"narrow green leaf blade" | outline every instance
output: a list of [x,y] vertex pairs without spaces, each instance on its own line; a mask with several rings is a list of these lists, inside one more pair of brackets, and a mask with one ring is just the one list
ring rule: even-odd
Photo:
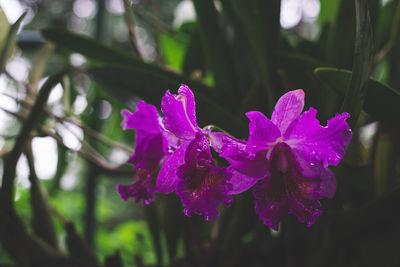
[[327,57],[332,64],[336,67],[341,68],[346,68],[350,69],[352,66],[352,61],[354,49],[355,23],[355,10],[354,1],[341,0],[339,6],[335,20],[331,27],[326,50],[327,50]]
[[197,118],[200,126],[205,126],[211,124],[218,125],[232,134],[236,135],[243,136],[243,131],[248,128],[241,124],[236,117],[227,111],[217,103],[203,93],[204,84],[200,86],[198,82],[188,81],[184,81],[154,74],[143,69],[139,68],[105,67],[97,67],[88,70],[90,76],[106,91],[126,105],[132,104],[137,97],[141,98],[154,105],[159,107],[163,96],[166,90],[176,91],[183,81],[193,90],[196,98]]
[[[4,70],[7,60],[12,54],[15,48],[16,42],[16,35],[21,24],[23,20],[27,13],[28,12],[24,12],[11,27],[9,27],[8,33],[1,50],[0,59],[0,73]],[[2,11],[1,12],[3,15]]]
[[246,49],[245,53],[250,56],[249,61],[255,73],[255,78],[258,79],[262,86],[257,87],[256,97],[251,100],[257,108],[268,113],[272,112],[273,107],[276,100],[275,97],[277,89],[275,84],[276,66],[274,59],[274,54],[277,49],[280,37],[280,26],[279,21],[281,0],[275,0],[271,1],[257,0],[246,1],[236,0],[223,0],[221,2],[224,8],[231,17],[230,19],[234,22],[234,28]]
[[341,110],[349,112],[351,115],[349,122],[350,126],[355,126],[362,108],[366,93],[366,84],[369,78],[372,60],[372,29],[369,11],[368,2],[364,0],[355,0],[356,20],[356,31],[353,64],[352,75],[350,85],[347,89]]
[[90,247],[88,243],[76,229],[74,223],[67,221],[64,226],[66,230],[66,244],[71,258],[83,261],[90,266],[99,266],[97,258],[93,251]]
[[[389,125],[396,121],[400,114],[400,91],[393,88],[388,85],[371,78],[366,83],[366,95],[363,107],[370,115],[381,121],[385,122]],[[340,97],[344,97],[346,88],[350,85],[352,74],[351,76],[351,71],[347,70],[332,68],[318,68],[314,70],[315,75],[322,81],[322,83],[334,90]]]
[[236,77],[233,66],[232,58],[230,57],[228,44],[220,27],[219,20],[219,14],[214,4],[214,0],[193,0],[194,6],[197,14],[197,18],[201,39],[208,65],[214,77],[216,87],[221,93],[225,97],[234,105],[235,105],[233,97],[237,95],[237,90],[235,81]]
[[26,145],[32,132],[36,127],[43,113],[43,108],[46,104],[52,89],[61,81],[62,77],[67,73],[66,69],[48,78],[41,88],[41,89],[35,103],[30,112],[19,134],[16,139],[15,144],[12,150],[6,160],[4,169],[3,173],[2,186],[2,192],[6,205],[11,207],[13,202],[14,191],[13,191],[16,172],[16,167],[18,160]]
[[6,16],[1,7],[0,8],[0,50],[2,50],[6,41],[7,41],[7,38],[10,27],[10,23],[8,21]]
[[42,239],[51,246],[56,249],[58,249],[58,242],[55,227],[52,219],[48,201],[47,195],[38,178],[35,170],[34,159],[32,148],[31,144],[28,144],[26,151],[30,171],[29,178],[31,185],[30,192],[32,212],[32,223],[34,232]]
[[[87,36],[73,33],[64,29],[48,28],[41,31],[45,38],[53,42],[58,46],[69,50],[76,53],[79,53],[88,58],[103,64],[117,66],[124,66],[139,69],[144,72],[151,73],[155,76],[160,76],[164,79],[176,81],[183,83],[189,83],[189,79],[183,75],[170,71],[164,69],[154,64],[144,62],[140,59],[122,50],[107,46]],[[211,88],[204,85],[202,83],[193,81],[192,84],[196,84],[198,89],[201,90],[205,94],[214,99],[214,93]]]
[[157,208],[154,203],[149,204],[143,207],[147,223],[152,236],[154,249],[156,254],[157,260],[157,266],[162,266],[163,258],[162,248],[161,243],[161,235],[160,231],[159,218],[157,210]]
[[106,63],[113,64],[120,64],[124,65],[129,64],[141,63],[142,61],[134,56],[121,50],[109,47],[87,36],[74,33],[61,28],[46,28],[41,31],[42,35],[48,40],[56,44],[56,45],[72,51],[83,55],[91,59]]

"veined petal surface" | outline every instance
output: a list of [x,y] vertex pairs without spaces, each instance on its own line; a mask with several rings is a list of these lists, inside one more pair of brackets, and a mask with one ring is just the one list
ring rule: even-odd
[[280,97],[280,99],[278,100],[271,117],[271,121],[279,128],[281,133],[284,134],[289,125],[296,119],[299,117],[303,109],[305,96],[304,91],[300,89],[294,90],[287,93]]
[[161,108],[163,115],[164,113],[163,123],[166,129],[171,132],[176,136],[181,139],[188,140],[194,139],[197,132],[201,131],[197,125],[196,120],[195,105],[194,96],[191,90],[185,85],[181,85],[178,91],[179,95],[172,95],[168,90],[162,99]]
[[289,126],[284,136],[284,140],[290,143],[291,148],[299,153],[303,159],[312,164],[317,164],[322,163],[324,167],[331,165],[336,166],[341,160],[345,153],[345,150],[350,142],[352,135],[351,130],[345,120],[350,117],[348,113],[336,114],[336,116],[329,120],[326,127],[321,126],[316,116],[317,112],[315,109],[311,108],[305,112]]

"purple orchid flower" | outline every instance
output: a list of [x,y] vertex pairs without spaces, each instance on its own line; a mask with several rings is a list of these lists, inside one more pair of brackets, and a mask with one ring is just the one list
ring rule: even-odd
[[250,120],[249,129],[249,139],[246,143],[223,134],[213,134],[216,150],[231,163],[231,167],[244,175],[239,185],[232,179],[231,184],[236,184],[236,192],[245,191],[261,180],[261,184],[253,187],[253,194],[255,198],[255,208],[257,213],[267,226],[277,230],[279,223],[286,214],[294,214],[301,222],[305,222],[310,227],[322,213],[319,209],[321,205],[319,201],[322,197],[332,198],[336,190],[336,181],[334,175],[329,169],[329,165],[337,165],[345,154],[345,150],[351,139],[351,131],[345,120],[350,116],[346,113],[338,114],[333,118],[329,120],[326,127],[322,127],[316,117],[317,111],[312,108],[301,114],[304,106],[304,90],[296,90],[287,93],[278,100],[270,120],[261,113],[256,111],[245,113]]
[[207,221],[219,216],[218,206],[223,203],[227,208],[231,203],[233,198],[229,193],[231,189],[231,185],[228,181],[232,176],[231,172],[226,168],[217,168],[210,152],[210,137],[211,131],[199,128],[196,122],[195,104],[193,92],[185,85],[181,85],[178,91],[178,95],[172,95],[168,90],[162,100],[161,108],[164,115],[163,124],[166,130],[170,132],[179,139],[180,143],[179,147],[164,163],[159,173],[156,184],[157,191],[161,193],[169,193],[176,192],[181,199],[184,206],[186,215],[190,216],[192,212],[200,215],[204,215]]
[[156,189],[152,182],[152,178],[157,169],[162,161],[169,157],[171,153],[176,147],[176,138],[166,131],[163,128],[159,121],[157,109],[152,105],[146,104],[143,100],[136,105],[137,111],[133,114],[126,110],[121,111],[124,120],[122,123],[123,129],[136,129],[136,145],[134,154],[128,161],[134,164],[137,172],[135,182],[129,185],[118,185],[117,189],[123,200],[133,197],[136,203],[142,200],[144,205],[149,204],[153,200]]

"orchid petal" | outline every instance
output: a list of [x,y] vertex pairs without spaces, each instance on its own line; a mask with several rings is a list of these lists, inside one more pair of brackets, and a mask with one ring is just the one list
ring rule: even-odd
[[161,128],[158,117],[158,113],[156,107],[152,105],[144,103],[146,101],[140,101],[136,107],[137,111],[134,113],[132,113],[127,110],[122,110],[121,113],[124,118],[122,125],[124,130],[130,129],[134,129],[144,131],[150,133],[161,133]]
[[329,168],[323,166],[322,163],[318,165],[314,164],[310,164],[301,158],[301,156],[293,150],[293,154],[294,154],[300,171],[303,177],[318,177],[321,179],[321,183],[320,187],[321,191],[321,196],[327,197],[332,199],[336,190],[336,180],[335,176]]
[[337,114],[334,118],[329,120],[326,127],[322,127],[316,117],[317,111],[311,107],[310,109],[302,114],[298,119],[293,122],[287,130],[284,136],[284,140],[290,143],[291,148],[300,154],[301,157],[310,164],[318,164],[322,163],[324,167],[331,165],[337,165],[345,154],[345,150],[351,139],[351,130],[345,120],[350,117],[348,113]]
[[159,164],[161,160],[165,155],[163,147],[163,144],[165,141],[162,134],[149,134],[146,132],[140,131],[138,130],[136,134],[136,144],[135,151],[128,161],[135,165],[135,169],[145,169],[151,173],[152,173],[157,169]]
[[237,171],[231,167],[227,169],[231,172],[232,176],[229,181],[229,182],[232,186],[232,188],[229,192],[229,194],[233,195],[234,194],[238,194],[243,192],[249,189],[257,183],[260,179],[261,178],[256,178],[245,175]]
[[122,123],[124,129],[136,129],[136,142],[135,151],[129,161],[134,164],[136,169],[144,169],[151,173],[155,171],[164,155],[163,143],[167,142],[162,134],[162,129],[158,117],[157,109],[152,105],[147,104],[143,101],[141,101],[136,105],[137,110],[134,114],[126,110],[122,110],[121,113],[123,115],[124,119]]
[[181,139],[190,140],[195,138],[196,132],[200,131],[199,127],[198,127],[196,122],[195,105],[194,96],[191,90],[185,85],[181,85],[178,91],[179,95],[172,95],[168,90],[162,99],[161,109],[164,116],[163,123],[166,129],[171,132],[176,136]]
[[164,163],[158,175],[156,183],[156,191],[160,193],[166,193],[166,194],[174,192],[176,190],[179,179],[177,175],[177,171],[180,166],[184,164],[185,160],[185,156],[186,150],[190,142],[183,142],[180,146]]
[[177,189],[177,193],[180,197],[185,208],[185,215],[190,216],[192,212],[200,215],[204,215],[207,221],[219,216],[218,206],[223,203],[226,207],[230,206],[233,198],[228,194],[232,187],[228,181],[232,175],[224,168],[216,167],[211,155],[207,138],[203,134],[198,134],[194,140],[189,145],[186,151],[185,163],[179,167],[178,174],[180,178]]
[[285,94],[280,98],[275,106],[274,110],[271,117],[271,121],[279,128],[281,133],[284,134],[286,130],[293,121],[298,118],[302,111],[304,106],[304,102],[305,96],[304,91],[300,89],[292,91]]
[[333,198],[334,195],[336,191],[336,180],[335,176],[332,171],[327,168],[324,168],[321,172],[321,178],[322,182],[321,185],[321,195],[328,198]]
[[154,200],[154,191],[155,191],[154,187],[151,183],[152,176],[145,170],[138,170],[135,182],[129,185],[118,185],[117,188],[118,192],[123,200],[125,201],[129,198],[133,198],[136,203],[143,199],[143,205],[147,205]]
[[279,223],[287,213],[293,213],[297,217],[299,221],[304,222],[309,226],[314,223],[316,219],[322,213],[318,209],[321,205],[319,201],[321,197],[321,188],[320,190],[321,180],[319,177],[304,177],[301,172],[295,156],[289,146],[284,143],[278,143],[272,152],[270,164],[270,170],[271,174],[263,180],[262,184],[253,187],[253,194],[255,197],[255,204],[256,212],[267,225],[276,230]]
[[260,112],[256,111],[248,112],[247,111],[246,116],[250,119],[249,128],[249,136],[246,148],[247,151],[256,152],[261,150],[270,149],[270,144],[275,142],[281,135],[279,130],[274,123],[269,120],[265,115]]
[[210,133],[211,144],[215,150],[219,153],[220,157],[222,157],[228,161],[234,169],[245,175],[252,177],[259,178],[265,177],[268,172],[268,166],[266,157],[267,151],[261,151],[254,153],[247,151],[245,142],[229,136],[223,133]]

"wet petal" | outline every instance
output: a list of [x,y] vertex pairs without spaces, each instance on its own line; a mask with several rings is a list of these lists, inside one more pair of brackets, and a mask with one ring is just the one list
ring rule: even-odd
[[210,132],[208,134],[211,145],[218,153],[222,153],[227,147],[232,146],[236,146],[238,145],[243,147],[244,150],[246,143],[246,142],[242,140],[237,139],[222,132]]
[[[284,189],[283,185],[279,185],[280,181],[276,179],[268,180],[270,181],[264,180],[261,185],[257,185],[253,187],[253,194],[255,198],[255,211],[267,226],[277,231],[279,227],[279,222],[287,215],[289,207],[288,206],[288,201],[284,191],[281,190]],[[276,188],[279,191],[275,191]]]
[[249,189],[257,183],[260,179],[261,178],[258,178],[250,177],[241,173],[237,171],[231,167],[230,168],[229,166],[228,171],[230,171],[232,176],[229,180],[229,182],[232,186],[232,188],[229,192],[229,194],[238,194],[243,192]]
[[157,109],[152,105],[147,104],[143,101],[141,101],[136,105],[137,110],[134,114],[126,110],[122,110],[121,113],[124,118],[122,125],[124,129],[137,129],[136,134],[135,151],[129,161],[134,164],[136,169],[146,169],[149,173],[153,173],[157,168],[161,159],[162,159],[165,153],[163,151],[163,143],[168,142],[162,135],[162,129],[159,121]]
[[117,189],[122,199],[126,201],[129,198],[133,198],[136,203],[142,200],[144,205],[148,205],[152,200],[153,202],[155,189],[151,182],[152,176],[145,170],[138,170],[135,182],[129,185],[117,185]]
[[169,155],[171,154],[179,148],[181,141],[181,140],[171,133],[164,130],[162,133],[163,139],[163,151],[165,155]]
[[300,171],[302,176],[307,177],[318,177],[321,181],[320,190],[321,188],[321,196],[327,197],[332,199],[336,190],[336,178],[332,172],[329,168],[325,167],[321,164],[310,164],[306,161],[302,159],[300,155],[294,151],[292,151],[295,157]]
[[266,157],[267,151],[261,151],[254,153],[246,150],[246,142],[237,139],[229,136],[223,133],[211,133],[210,137],[212,147],[218,152],[220,156],[227,160],[231,165],[233,169],[245,175],[252,177],[261,178],[266,176],[268,172],[267,155]]
[[195,138],[196,132],[200,131],[199,127],[198,127],[196,122],[195,105],[194,96],[191,90],[185,85],[181,85],[178,91],[179,95],[172,95],[168,90],[162,99],[161,109],[164,116],[163,123],[166,129],[171,132],[176,136],[181,139],[190,140]]
[[322,212],[318,209],[321,205],[319,201],[321,197],[321,179],[318,177],[306,177],[302,175],[299,165],[292,151],[288,145],[284,143],[278,143],[275,147],[271,154],[270,169],[271,174],[264,180],[261,185],[253,187],[253,194],[255,197],[255,204],[256,212],[264,222],[273,229],[277,230],[279,223],[287,213],[294,213],[300,222],[306,222],[307,226],[313,224],[317,218]]
[[336,179],[332,171],[327,168],[325,168],[321,170],[321,195],[328,198],[333,198],[334,195],[336,191]]
[[249,136],[246,148],[247,151],[256,152],[261,150],[270,149],[270,144],[275,142],[281,135],[279,130],[265,115],[260,112],[256,111],[248,112],[247,111],[246,116],[250,119],[249,128]]
[[133,113],[127,110],[122,110],[121,113],[124,118],[122,125],[124,130],[129,129],[134,129],[144,131],[150,133],[161,133],[161,125],[160,127],[158,112],[155,106],[147,104],[143,101],[141,101],[136,105],[137,111]]
[[218,207],[223,203],[227,208],[234,199],[228,194],[232,187],[228,181],[231,176],[230,172],[223,168],[216,167],[211,155],[207,138],[202,135],[198,135],[190,144],[187,149],[185,159],[185,164],[179,167],[178,174],[180,178],[177,189],[177,193],[180,197],[185,208],[185,215],[190,216],[192,212],[200,215],[204,215],[207,221],[219,216]]
[[279,128],[281,133],[284,134],[289,125],[296,119],[299,117],[304,106],[304,101],[305,95],[303,90],[299,89],[297,90],[291,91],[285,94],[280,98],[275,106],[274,110],[271,117],[271,121]]
[[321,182],[320,178],[312,177],[302,177],[301,175],[293,176],[292,184],[288,183],[289,193],[289,204],[290,208],[289,213],[293,213],[297,217],[300,222],[305,222],[309,227],[316,222],[317,218],[323,213],[319,209],[321,206],[319,199],[321,198]]
[[317,110],[311,108],[302,114],[298,119],[293,122],[287,130],[284,136],[284,140],[287,140],[293,150],[297,151],[304,160],[311,164],[318,164],[322,163],[324,167],[331,165],[337,165],[345,154],[345,150],[351,139],[351,130],[345,120],[350,117],[348,113],[337,114],[334,118],[329,120],[326,127],[322,127],[316,117]]
[[176,190],[179,179],[177,175],[177,171],[180,166],[184,164],[185,160],[185,156],[186,150],[190,142],[183,142],[180,146],[164,163],[158,175],[156,183],[156,191],[160,193],[166,193],[166,194],[174,192]]
[[135,169],[145,169],[151,173],[153,173],[158,167],[160,162],[165,155],[163,147],[163,143],[166,142],[163,137],[162,133],[156,134],[150,134],[141,130],[137,130],[136,135],[136,142],[135,151],[131,158],[128,161],[135,165]]

